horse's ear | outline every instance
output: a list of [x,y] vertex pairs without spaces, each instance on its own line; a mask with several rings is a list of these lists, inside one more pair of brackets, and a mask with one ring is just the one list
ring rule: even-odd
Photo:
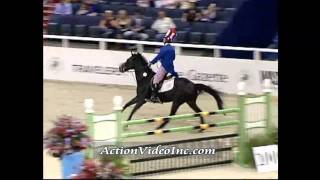
[[131,50],[131,54],[134,55],[138,54],[135,50]]

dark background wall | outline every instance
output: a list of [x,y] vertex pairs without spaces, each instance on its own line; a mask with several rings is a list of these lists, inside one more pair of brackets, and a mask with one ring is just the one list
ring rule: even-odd
[[[220,45],[232,46],[247,47],[255,47],[266,48],[272,41],[277,32],[278,26],[278,0],[247,0],[241,5],[228,26],[217,38],[217,44]],[[252,58],[252,52],[226,51],[222,51],[222,57],[239,58]]]

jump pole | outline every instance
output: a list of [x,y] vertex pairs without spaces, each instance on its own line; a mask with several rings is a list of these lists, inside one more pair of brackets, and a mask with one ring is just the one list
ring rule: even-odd
[[[85,99],[84,104],[86,116],[87,116],[86,121],[88,130],[87,131],[87,135],[91,138],[93,139],[94,135],[94,112],[95,112],[93,108],[94,104],[94,103],[93,99]],[[86,152],[85,154],[88,159],[93,159],[94,157],[94,148],[92,143],[91,147],[87,148]]]
[[267,134],[270,134],[271,132],[271,128],[272,112],[272,104],[271,106],[272,98],[272,84],[270,79],[265,79],[264,82],[264,87],[263,91],[266,97],[266,126]]
[[245,161],[244,152],[246,143],[248,140],[246,132],[245,123],[246,118],[245,103],[246,97],[245,86],[245,82],[240,82],[237,84],[238,94],[237,92],[238,98],[238,106],[240,110],[238,114],[239,123],[238,127],[239,137],[239,142],[238,140],[239,146],[239,150],[236,155],[236,160],[239,165],[244,166],[244,159]]

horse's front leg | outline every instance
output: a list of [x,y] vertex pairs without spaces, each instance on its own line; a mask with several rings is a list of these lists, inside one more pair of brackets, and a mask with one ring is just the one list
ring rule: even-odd
[[137,96],[133,98],[123,106],[122,112],[128,107],[136,103],[137,103]]
[[133,115],[140,107],[146,103],[147,102],[143,99],[144,100],[137,101],[135,106],[131,112],[127,120],[127,121],[131,120],[131,119]]

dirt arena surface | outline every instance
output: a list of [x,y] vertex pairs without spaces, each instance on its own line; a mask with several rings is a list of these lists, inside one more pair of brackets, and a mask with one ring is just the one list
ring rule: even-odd
[[[112,101],[113,97],[118,95],[122,96],[125,102],[135,96],[135,87],[120,86],[102,85],[62,82],[44,81],[44,105],[43,129],[44,133],[53,126],[51,121],[56,119],[60,115],[66,114],[80,118],[85,120],[83,101],[87,98],[92,98],[95,102],[94,110],[98,113],[107,113],[112,112]],[[247,169],[241,168],[234,164],[230,165],[220,166],[171,173],[159,174],[146,177],[147,178],[163,179],[168,178],[181,178],[185,179],[190,178],[241,178],[248,179],[252,178],[273,179],[277,179],[277,172],[265,173],[257,173],[255,169]],[[168,139],[175,140],[202,137],[218,134],[225,134],[235,132],[236,128],[235,126],[220,128],[211,128],[202,133],[179,133],[165,134],[162,136],[152,136],[131,138],[130,141],[152,142],[167,141]],[[167,116],[170,111],[171,103],[163,104],[153,104],[147,103],[134,115],[133,119],[142,118],[147,118],[161,116]],[[47,155],[43,150],[44,162],[43,168],[44,170],[44,179],[61,178],[61,172],[60,161]],[[217,109],[216,103],[211,96],[204,94],[198,97],[197,103],[203,111],[212,111]],[[196,120],[187,120],[171,122],[165,128],[189,125],[198,125],[200,121]],[[237,106],[237,96],[223,96],[225,104],[225,108]],[[145,130],[152,130],[157,126],[155,123],[145,125],[130,127],[128,131]],[[206,118],[206,122],[216,122],[228,119],[236,119],[236,115],[229,115],[227,116],[216,116],[213,118]],[[182,105],[176,114],[194,113],[187,105],[186,105]],[[277,125],[277,111],[278,103],[276,97],[273,101],[273,112],[274,116],[273,121]],[[131,108],[127,108],[126,113],[130,112]]]

